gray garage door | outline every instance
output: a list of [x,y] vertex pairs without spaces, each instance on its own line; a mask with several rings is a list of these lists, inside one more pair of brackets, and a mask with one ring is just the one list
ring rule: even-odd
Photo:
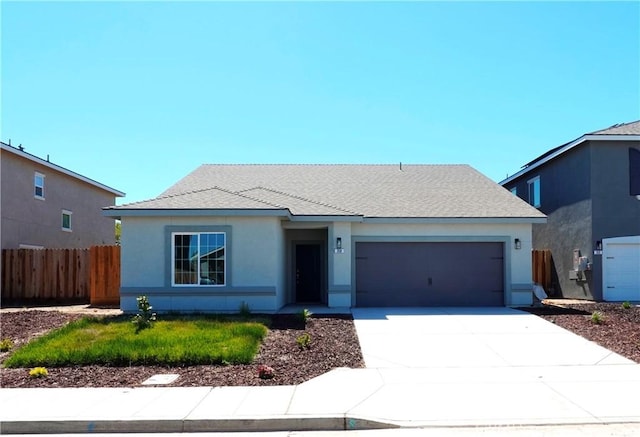
[[445,242],[441,243],[405,242],[357,242],[356,247],[356,306],[365,307],[388,306],[504,306],[504,274],[503,243],[486,242]]

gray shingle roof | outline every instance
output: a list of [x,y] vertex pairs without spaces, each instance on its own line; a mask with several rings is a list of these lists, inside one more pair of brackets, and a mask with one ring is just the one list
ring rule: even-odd
[[632,122],[617,124],[605,129],[604,129],[590,133],[590,135],[640,135],[640,120]]
[[293,215],[322,216],[354,216],[394,218],[543,218],[543,214],[469,166],[465,165],[403,165],[401,170],[399,165],[202,165],[154,199],[121,206],[113,209],[288,209]]

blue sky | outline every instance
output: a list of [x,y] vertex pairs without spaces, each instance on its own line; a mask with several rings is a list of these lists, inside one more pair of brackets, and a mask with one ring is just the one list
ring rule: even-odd
[[156,2],[1,2],[1,140],[24,145],[27,151],[127,193],[123,203],[154,197],[202,163],[467,163],[498,182],[550,148],[612,124],[640,119],[640,2],[452,2],[270,2],[249,3],[207,2],[184,3]]

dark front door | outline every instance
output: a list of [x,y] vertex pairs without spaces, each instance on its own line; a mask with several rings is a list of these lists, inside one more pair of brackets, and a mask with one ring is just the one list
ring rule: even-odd
[[295,294],[296,302],[321,302],[322,277],[322,265],[321,258],[322,252],[320,244],[295,244]]

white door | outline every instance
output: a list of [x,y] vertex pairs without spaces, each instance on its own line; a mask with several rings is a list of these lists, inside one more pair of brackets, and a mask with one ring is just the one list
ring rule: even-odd
[[621,237],[606,239],[603,240],[603,298],[606,301],[640,301],[640,236],[635,236],[631,237]]

